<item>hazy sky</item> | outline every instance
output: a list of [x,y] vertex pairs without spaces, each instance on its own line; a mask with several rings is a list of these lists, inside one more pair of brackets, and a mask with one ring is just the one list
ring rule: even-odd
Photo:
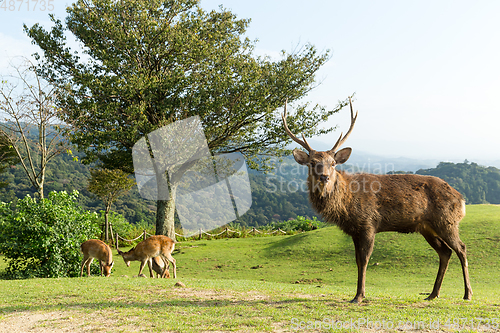
[[[221,4],[242,18],[252,18],[247,35],[252,39],[257,39],[256,54],[277,57],[281,50],[291,51],[306,43],[313,43],[320,51],[330,49],[332,58],[319,72],[318,79],[322,83],[305,98],[309,101],[333,108],[339,101],[356,92],[355,109],[360,110],[357,124],[346,145],[356,150],[378,155],[398,156],[458,161],[469,160],[500,160],[500,84],[500,1],[405,1],[259,0],[202,0],[201,5],[206,9],[215,9]],[[27,10],[25,2],[22,8],[16,0],[16,10],[0,8],[0,72],[4,72],[10,59],[17,55],[29,55],[36,50],[22,31],[22,23],[48,22],[48,10]],[[346,131],[349,126],[349,112],[347,108],[331,119],[330,125],[339,125],[339,130]],[[53,1],[55,17],[64,18],[67,1]],[[339,131],[318,140],[334,143]]]

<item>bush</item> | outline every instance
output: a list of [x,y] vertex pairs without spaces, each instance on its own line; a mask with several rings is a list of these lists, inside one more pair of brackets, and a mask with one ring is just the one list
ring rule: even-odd
[[74,277],[79,275],[82,256],[80,250],[80,244],[86,240],[99,236],[99,230],[96,220],[98,216],[94,213],[86,212],[76,205],[77,190],[70,194],[63,192],[50,192],[49,197],[38,201],[28,195],[17,202],[15,209],[9,204],[1,203],[0,208],[0,250],[4,255],[7,262],[5,277],[13,279],[39,277]]
[[275,222],[271,223],[272,228],[275,229],[281,228],[280,229],[289,233],[295,231],[309,231],[313,230],[327,226],[327,224],[321,221],[318,221],[316,217],[313,217],[313,219],[307,219],[302,216],[296,216],[298,218],[280,222]]

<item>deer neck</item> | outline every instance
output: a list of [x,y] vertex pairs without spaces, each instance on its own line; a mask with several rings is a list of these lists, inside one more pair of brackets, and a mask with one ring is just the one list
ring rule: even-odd
[[352,194],[349,190],[349,183],[351,175],[348,174],[342,171],[335,171],[336,175],[335,180],[329,182],[322,187],[315,183],[311,176],[308,177],[308,182],[310,198],[311,202],[314,207],[327,221],[331,221],[337,224],[337,222],[347,216],[348,208],[352,201]]
[[109,249],[106,254],[107,257],[106,264],[109,265],[113,262],[112,253]]
[[127,252],[122,254],[122,256],[125,260],[129,261],[133,261],[137,260],[137,257],[134,251],[135,249],[135,248],[131,250],[130,250]]

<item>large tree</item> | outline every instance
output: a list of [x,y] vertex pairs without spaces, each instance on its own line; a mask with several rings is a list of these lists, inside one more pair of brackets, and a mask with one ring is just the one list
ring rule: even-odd
[[[67,9],[68,15],[64,23],[51,16],[54,26],[48,31],[37,24],[31,27],[25,26],[25,31],[43,51],[43,60],[40,72],[53,82],[66,89],[66,94],[59,99],[60,106],[65,112],[63,119],[72,124],[71,141],[87,154],[84,163],[100,162],[103,167],[133,172],[132,148],[138,140],[158,128],[195,115],[200,117],[211,153],[242,152],[251,168],[265,168],[269,166],[265,161],[266,156],[281,156],[290,140],[282,129],[279,113],[286,99],[291,103],[304,97],[315,85],[315,73],[329,59],[329,52],[319,54],[313,45],[305,45],[291,53],[283,52],[281,60],[255,56],[253,52],[255,43],[244,36],[249,20],[239,19],[228,10],[204,11],[195,0],[152,0],[120,1],[102,0],[88,1],[80,0]],[[346,103],[342,101],[335,109],[328,110],[320,106],[296,105],[296,112],[288,119],[290,130],[311,136],[330,132],[332,128],[321,129],[317,126]],[[170,199],[157,201],[156,233],[174,237],[175,177],[166,177],[170,191]],[[82,50],[71,49],[66,38],[69,31],[82,46]]]

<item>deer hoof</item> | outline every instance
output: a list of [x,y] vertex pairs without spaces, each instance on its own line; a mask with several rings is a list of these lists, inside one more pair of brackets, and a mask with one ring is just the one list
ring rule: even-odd
[[362,298],[354,297],[356,298],[354,298],[349,302],[352,304],[360,304],[362,302]]

